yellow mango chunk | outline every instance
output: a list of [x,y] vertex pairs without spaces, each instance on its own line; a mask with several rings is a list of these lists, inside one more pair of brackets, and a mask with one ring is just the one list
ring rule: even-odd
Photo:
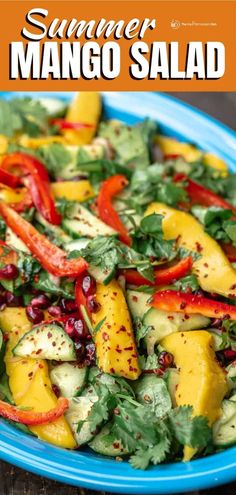
[[[213,347],[213,337],[209,332],[201,330],[187,332],[180,332],[172,334],[166,337],[161,341],[161,345],[169,352],[173,354],[176,366],[180,369],[179,382],[175,395],[177,406],[189,405],[193,406],[193,415],[202,415],[208,418],[210,426],[221,416],[221,403],[228,390],[226,375],[222,368],[217,364]],[[191,459],[197,450],[185,445],[184,452],[184,460],[187,461]]]
[[116,280],[112,280],[108,285],[97,284],[96,300],[101,306],[98,312],[92,314],[92,322],[94,327],[104,320],[100,328],[95,335],[95,341],[98,365],[101,370],[107,373],[127,378],[131,380],[136,380],[140,374],[138,359],[135,341],[133,333],[131,320],[129,312],[123,292]]
[[71,122],[78,122],[87,124],[91,124],[91,127],[83,128],[76,130],[63,130],[63,134],[67,141],[72,144],[89,144],[96,132],[97,125],[100,117],[101,111],[101,98],[99,93],[95,92],[80,92],[76,93],[75,97],[69,107],[66,115],[65,120]]
[[8,139],[5,135],[1,134],[0,135],[0,155],[2,155],[6,153],[8,148]]
[[175,154],[180,155],[188,162],[192,162],[196,161],[202,157],[202,152],[192,145],[188,143],[180,142],[172,138],[164,136],[156,136],[155,141],[159,146],[164,155],[170,155]]
[[[6,369],[9,379],[9,384],[15,404],[19,406],[32,408],[36,412],[45,412],[55,407],[57,403],[57,399],[52,390],[46,361],[27,358],[20,358],[12,356],[12,350],[23,335],[31,329],[31,324],[26,315],[24,308],[8,308],[0,312],[0,326],[4,333],[8,334],[7,348],[5,358]],[[48,424],[31,427],[31,431],[41,439],[58,446],[71,449],[77,446],[69,426],[64,417],[62,417]]]
[[194,252],[198,253],[202,256],[193,262],[193,270],[202,289],[208,292],[214,292],[226,297],[236,297],[236,272],[218,243],[205,232],[203,227],[191,214],[183,212],[167,206],[162,203],[151,203],[147,209],[145,215],[149,215],[153,213],[160,214],[164,216],[162,224],[165,240],[173,239],[177,239],[177,244],[182,247]]
[[226,164],[222,159],[215,155],[211,153],[206,153],[205,155],[204,153],[203,163],[208,166],[209,166],[217,171],[221,172],[220,176],[225,177],[228,175],[228,168]]
[[5,185],[0,183],[0,200],[4,201],[5,203],[9,203],[9,204],[21,202],[25,196],[26,190],[25,188],[20,188],[14,189]]
[[62,136],[57,135],[33,138],[26,135],[21,135],[18,141],[20,145],[33,149],[36,149],[40,147],[40,146],[49,145],[54,143],[67,144],[65,138]]
[[75,201],[82,202],[94,196],[94,191],[89,181],[87,180],[83,180],[79,181],[64,181],[53,183],[51,185],[53,195],[57,198],[65,198],[69,201]]

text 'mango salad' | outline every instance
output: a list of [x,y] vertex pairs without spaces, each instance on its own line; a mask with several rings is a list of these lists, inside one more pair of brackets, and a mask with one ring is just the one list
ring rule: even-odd
[[236,443],[236,176],[230,173],[222,160],[193,146],[159,135],[157,124],[148,119],[130,127],[120,121],[102,119],[100,95],[96,93],[79,93],[68,107],[60,100],[49,99],[33,100],[26,98],[0,101],[0,416],[41,439],[58,446],[73,449],[87,445],[95,452],[119,459],[128,458],[134,468],[145,469],[149,465],[202,456]]

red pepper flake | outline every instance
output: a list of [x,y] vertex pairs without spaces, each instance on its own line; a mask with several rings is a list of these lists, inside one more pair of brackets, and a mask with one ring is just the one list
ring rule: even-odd
[[113,446],[115,449],[119,449],[120,447],[120,443],[119,442],[115,442],[114,441]]
[[38,349],[35,353],[37,355],[39,355],[42,351],[42,349]]
[[115,374],[115,372],[114,368],[110,368],[110,372],[111,374]]
[[47,337],[50,339],[52,337],[52,333],[50,332],[48,332]]
[[130,363],[131,365],[132,360],[130,357],[127,361],[129,365]]
[[41,363],[39,363],[39,368],[42,369],[44,368],[44,365]]
[[119,347],[119,345],[118,345],[115,350],[116,350],[117,353],[121,353],[122,351]]
[[196,248],[198,253],[202,252],[203,248],[199,242],[196,242]]
[[180,305],[180,309],[185,309],[187,304],[184,302],[183,301]]
[[136,302],[138,301],[138,297],[133,295],[132,298],[133,301]]
[[108,341],[109,339],[109,335],[105,332],[103,332],[102,335],[102,337],[104,341]]
[[134,371],[134,368],[132,366],[129,366],[129,371],[132,371],[130,372]]
[[204,265],[207,269],[208,265],[209,267],[208,263],[204,263]]
[[126,332],[126,327],[123,325],[121,325],[119,331],[116,333],[122,332]]
[[130,346],[123,349],[126,351],[132,351],[133,350],[133,346]]
[[166,317],[170,320],[174,320],[174,317],[170,315]]
[[184,319],[187,320],[190,318],[190,315],[186,314],[184,314]]
[[236,284],[233,284],[230,288],[230,290],[235,290],[236,288]]
[[33,372],[30,372],[28,375],[29,378],[32,378],[33,376]]
[[52,346],[55,347],[56,346],[56,342],[54,342],[56,341],[52,342]]
[[117,295],[117,292],[113,292],[113,294],[116,298]]

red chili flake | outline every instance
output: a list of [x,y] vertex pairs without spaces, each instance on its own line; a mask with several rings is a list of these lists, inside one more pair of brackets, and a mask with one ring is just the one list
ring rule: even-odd
[[120,447],[120,446],[119,442],[115,442],[114,441],[113,446],[115,449],[119,449]]
[[113,292],[113,294],[116,298],[117,295],[117,292]]
[[200,253],[203,249],[203,248],[199,242],[196,242],[196,248],[198,253]]
[[134,368],[131,366],[129,366],[129,371],[134,371]]
[[115,349],[117,353],[121,353],[122,351],[119,347],[118,345],[116,348],[117,349]]
[[29,378],[32,378],[33,376],[33,372],[30,372],[28,375]]
[[235,290],[236,288],[236,284],[233,284],[230,288],[230,290]]
[[44,368],[44,365],[41,363],[39,363],[39,368],[42,369]]
[[111,325],[108,323],[107,322],[106,327],[109,329],[111,329]]
[[132,296],[132,300],[135,302],[137,302],[138,301],[138,297],[136,296]]
[[133,346],[130,346],[123,349],[126,351],[132,351],[133,350]]
[[6,343],[7,342],[9,338],[8,334],[3,334],[3,342]]
[[38,355],[42,352],[42,349],[38,349],[38,352],[37,350],[35,354]]
[[187,304],[184,302],[183,301],[180,305],[180,309],[185,309]]
[[54,342],[56,341],[52,342],[52,346],[55,347],[56,346],[56,342]]
[[130,357],[127,361],[129,365],[130,363],[131,365],[132,360]]
[[52,337],[52,333],[50,332],[48,332],[47,337],[50,339]]
[[109,339],[109,335],[105,332],[103,332],[102,335],[102,337],[104,341],[108,341]]
[[118,332],[116,333],[122,332],[126,332],[126,329],[124,325],[121,325]]
[[209,266],[208,263],[204,263],[204,266],[207,267]]
[[191,317],[187,314],[185,314],[184,317],[185,320],[187,320]]
[[110,372],[111,374],[115,374],[115,372],[114,368],[110,368]]

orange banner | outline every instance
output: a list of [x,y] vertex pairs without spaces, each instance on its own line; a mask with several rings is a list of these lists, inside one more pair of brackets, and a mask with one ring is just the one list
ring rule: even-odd
[[106,90],[195,91],[236,91],[236,66],[235,62],[236,42],[236,1],[230,1],[124,1],[38,1],[0,1],[1,15],[1,41],[0,46],[1,66],[0,89],[13,91],[20,90],[67,90]]

